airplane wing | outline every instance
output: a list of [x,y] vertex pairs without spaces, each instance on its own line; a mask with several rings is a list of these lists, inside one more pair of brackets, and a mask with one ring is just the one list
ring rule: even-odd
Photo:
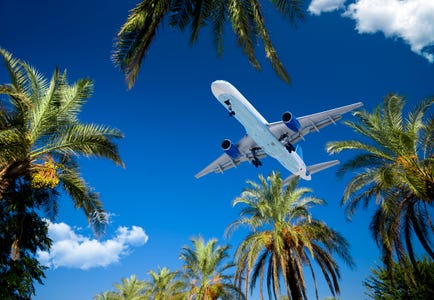
[[331,124],[336,124],[337,121],[341,119],[343,114],[363,106],[363,102],[358,102],[353,104],[309,115],[297,118],[297,119],[301,126],[300,130],[297,133],[288,128],[282,121],[271,123],[268,125],[271,132],[280,140],[284,140],[284,139],[292,144],[297,143],[301,139],[308,134],[312,132],[319,132],[320,129],[325,127]]
[[229,169],[237,166],[241,163],[245,161],[251,161],[255,158],[260,159],[266,156],[265,152],[260,148],[256,144],[248,135],[245,135],[236,145],[239,151],[239,155],[235,159],[224,153],[201,171],[194,176],[197,178],[199,178],[213,172],[216,173],[222,173]]

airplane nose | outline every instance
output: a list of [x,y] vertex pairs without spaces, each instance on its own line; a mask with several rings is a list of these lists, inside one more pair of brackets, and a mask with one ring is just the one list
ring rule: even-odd
[[217,80],[213,82],[212,81],[211,87],[212,93],[213,93],[215,97],[217,97],[222,94],[228,94],[229,91],[232,86],[229,82],[222,80]]

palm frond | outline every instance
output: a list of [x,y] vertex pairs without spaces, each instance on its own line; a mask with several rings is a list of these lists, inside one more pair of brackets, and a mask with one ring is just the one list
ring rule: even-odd
[[253,43],[253,39],[254,33],[252,30],[251,24],[249,22],[249,9],[246,5],[246,1],[236,0],[230,0],[228,7],[229,18],[232,24],[232,28],[234,32],[237,37],[237,43],[242,49],[244,53],[248,58],[253,67],[260,70],[260,65],[255,56],[255,52]]
[[424,127],[423,128],[420,139],[421,150],[423,151],[423,157],[425,158],[432,159],[434,156],[434,115],[431,115],[428,119]]
[[125,75],[129,90],[132,87],[136,79],[142,62],[149,49],[149,47],[156,35],[157,30],[166,14],[168,13],[171,0],[158,1],[158,0],[141,1],[131,12],[127,20],[118,33],[114,52],[112,56],[114,62]]
[[25,71],[22,68],[21,61],[13,57],[11,53],[0,47],[0,54],[3,58],[3,62],[9,74],[9,77],[12,81],[11,85],[17,93],[24,93],[26,84],[27,83]]
[[260,36],[264,43],[264,47],[266,56],[270,61],[273,68],[278,77],[289,84],[291,81],[289,76],[278,56],[269,36],[269,34],[265,26],[265,21],[260,9],[258,1],[254,0],[249,0],[252,4],[252,13],[256,27],[257,32],[259,36]]
[[111,141],[114,138],[120,138],[124,135],[118,130],[105,126],[90,124],[74,124],[64,129],[61,134],[52,136],[49,144],[33,150],[31,154],[31,158],[37,157],[49,153],[60,153],[66,155],[79,156],[79,155],[100,157],[107,158],[119,165],[123,167],[123,163],[119,155],[116,144]]
[[206,24],[207,26],[207,21],[212,13],[212,11],[214,8],[214,1],[200,0],[196,0],[195,2],[192,19],[191,25],[192,27],[192,31],[190,37],[190,44],[192,45],[197,40],[199,33],[200,29],[202,29]]
[[98,236],[103,233],[108,222],[108,216],[104,209],[97,193],[93,192],[91,188],[86,183],[79,175],[75,169],[63,167],[61,172],[57,173],[63,188],[72,199],[76,208],[82,209],[84,211],[89,223],[93,226],[91,227]]
[[59,92],[59,102],[57,110],[57,118],[62,122],[77,122],[78,118],[77,116],[81,111],[83,104],[92,96],[93,90],[93,81],[90,79],[79,79],[77,82],[70,86],[64,86]]
[[304,12],[302,8],[303,4],[303,2],[299,0],[271,0],[271,1],[282,15],[286,17],[290,20],[291,24],[295,25],[296,20],[302,20],[305,16]]
[[223,54],[223,39],[224,33],[225,23],[227,19],[227,15],[228,7],[227,8],[228,1],[215,1],[214,8],[210,16],[210,21],[212,30],[214,37],[214,41],[217,51],[217,55],[222,56]]
[[374,156],[384,159],[389,160],[393,160],[393,157],[387,152],[380,148],[369,145],[365,143],[354,140],[349,140],[345,141],[339,141],[327,142],[326,149],[329,154],[336,154],[341,152],[345,150],[354,150],[365,151],[369,153]]

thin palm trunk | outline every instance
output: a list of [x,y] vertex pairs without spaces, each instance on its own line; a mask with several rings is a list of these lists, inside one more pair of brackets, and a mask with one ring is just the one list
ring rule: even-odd
[[302,296],[300,292],[298,281],[296,274],[294,263],[295,263],[294,259],[291,257],[287,266],[286,271],[287,282],[291,296],[290,300],[291,299],[296,300],[302,300]]

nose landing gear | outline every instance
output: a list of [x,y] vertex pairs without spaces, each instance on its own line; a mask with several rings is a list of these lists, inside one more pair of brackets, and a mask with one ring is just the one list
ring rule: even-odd
[[229,112],[230,110],[229,115],[229,116],[233,116],[235,115],[235,111],[232,110],[232,105],[229,99],[227,100],[226,100],[223,102],[227,105]]
[[285,146],[285,147],[288,151],[290,153],[294,151],[295,151],[295,147],[290,143],[288,142]]

